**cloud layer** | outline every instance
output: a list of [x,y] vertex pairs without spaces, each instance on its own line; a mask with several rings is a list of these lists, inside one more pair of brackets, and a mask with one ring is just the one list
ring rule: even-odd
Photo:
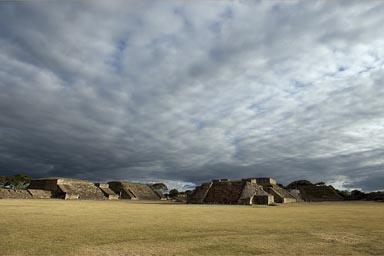
[[379,2],[252,2],[116,1],[112,2],[65,2],[0,2],[0,172],[6,174],[29,172],[35,177],[60,176],[97,180],[128,179],[142,181],[167,181],[173,184],[199,183],[214,178],[234,178],[258,176],[271,176],[286,184],[296,179],[322,180],[345,188],[384,189],[384,29],[384,5]]

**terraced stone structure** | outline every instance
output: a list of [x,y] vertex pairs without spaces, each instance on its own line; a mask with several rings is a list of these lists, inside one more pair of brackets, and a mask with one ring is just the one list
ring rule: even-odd
[[300,180],[290,183],[287,187],[288,189],[297,190],[295,191],[300,191],[300,195],[303,200],[307,202],[333,201],[339,201],[343,200],[343,197],[331,186],[327,186],[323,184],[319,185],[313,184],[310,182],[306,180]]
[[0,196],[1,200],[3,198],[20,199],[31,199],[32,197],[32,196],[27,190],[23,189],[0,189]]
[[69,199],[86,199],[88,200],[107,199],[102,191],[93,183],[88,181],[75,179],[63,178],[58,178],[48,178],[38,179],[32,180],[28,188],[29,190],[34,189],[49,191],[52,193],[52,197],[56,198]]
[[[166,200],[165,196],[160,191],[157,186],[149,184],[143,184],[127,181],[115,181],[107,183],[94,183],[84,180],[56,177],[51,178],[33,179],[27,189],[0,189],[0,198],[15,198],[19,199],[46,198],[76,199],[95,200],[110,199],[111,200],[121,199],[142,200]],[[159,187],[163,188],[165,185]]]
[[129,181],[110,181],[112,182],[108,182],[110,189],[120,196],[121,199],[140,200],[166,200],[165,196],[159,191],[149,184],[145,184],[137,183]]
[[189,196],[187,202],[190,203],[225,204],[262,204],[269,205],[275,203],[281,203],[296,202],[296,199],[287,191],[277,185],[276,186],[276,181],[270,178],[246,178],[248,179],[236,180],[231,180],[225,179],[213,180],[210,182],[206,182],[195,188],[194,192]]
[[35,189],[0,189],[0,198],[21,199],[45,199],[52,198],[52,194],[50,191]]
[[275,180],[271,178],[254,178],[256,179],[256,183],[262,186],[264,191],[274,196],[274,201],[277,203],[288,203],[297,202],[297,200],[296,196],[290,193],[286,190],[278,185],[277,184],[276,180]]

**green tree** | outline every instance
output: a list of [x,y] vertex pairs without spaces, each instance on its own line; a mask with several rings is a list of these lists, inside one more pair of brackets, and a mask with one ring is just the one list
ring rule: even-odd
[[155,183],[151,185],[153,189],[158,191],[164,194],[168,192],[168,187],[163,183]]
[[177,197],[179,195],[179,191],[176,189],[171,189],[169,192],[169,196],[172,197]]
[[0,182],[2,185],[2,186],[6,185],[10,185],[11,187],[18,188],[23,188],[31,181],[31,177],[29,175],[25,174],[15,174],[17,175],[9,176],[1,176],[0,178]]

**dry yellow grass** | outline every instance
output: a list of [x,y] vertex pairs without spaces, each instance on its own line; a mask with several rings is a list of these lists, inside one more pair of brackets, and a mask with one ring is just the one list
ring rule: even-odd
[[369,202],[308,203],[281,205],[277,207],[259,206],[188,205],[179,204],[119,201],[73,201],[51,200],[15,200],[1,199],[0,204],[0,255],[7,255],[219,255],[384,255],[384,204]]

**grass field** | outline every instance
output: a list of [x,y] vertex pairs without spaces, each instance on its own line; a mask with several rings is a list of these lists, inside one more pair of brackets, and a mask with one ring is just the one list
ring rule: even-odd
[[0,255],[7,255],[384,255],[384,204],[371,202],[305,203],[274,206],[259,206],[190,205],[163,203],[119,201],[77,201],[51,200],[22,200],[0,199]]

